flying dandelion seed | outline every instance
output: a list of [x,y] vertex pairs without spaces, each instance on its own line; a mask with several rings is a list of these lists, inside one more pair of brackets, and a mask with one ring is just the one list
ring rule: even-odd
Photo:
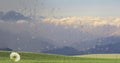
[[14,61],[15,62],[21,61],[20,60],[20,55],[16,52],[12,52],[10,55],[10,59]]

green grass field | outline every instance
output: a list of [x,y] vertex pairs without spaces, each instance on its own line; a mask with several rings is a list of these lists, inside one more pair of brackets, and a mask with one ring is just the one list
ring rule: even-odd
[[[97,54],[89,55],[75,56],[65,56],[55,55],[49,54],[35,53],[20,52],[19,53],[21,56],[21,61],[17,62],[18,63],[120,63],[120,57],[119,58],[118,56],[120,56],[120,55],[120,54]],[[12,62],[9,58],[9,56],[10,52],[2,51],[0,51],[0,63],[12,63]],[[116,57],[117,55],[117,58]],[[110,57],[112,58],[109,58]]]

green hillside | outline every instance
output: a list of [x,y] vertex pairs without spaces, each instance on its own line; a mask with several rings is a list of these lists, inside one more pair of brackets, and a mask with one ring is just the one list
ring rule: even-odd
[[120,59],[120,54],[91,54],[87,55],[83,55],[77,56],[75,57],[79,57],[92,58],[102,58],[107,59],[105,58],[110,59]]
[[[19,52],[19,53],[21,56],[21,61],[17,62],[18,63],[120,63],[120,59],[118,58],[119,59],[111,58],[93,58],[83,57],[65,56],[55,55],[47,54],[37,53],[33,53]],[[2,51],[0,51],[0,63],[12,63],[10,59],[9,60],[9,56],[10,52]]]

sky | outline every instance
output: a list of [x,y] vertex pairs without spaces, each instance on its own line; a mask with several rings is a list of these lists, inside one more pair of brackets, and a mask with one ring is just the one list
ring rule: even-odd
[[[36,12],[33,14],[37,13],[36,14],[44,16],[120,16],[119,12],[120,10],[119,6],[120,6],[119,2],[120,4],[120,1],[118,0],[28,0],[30,1],[26,0],[0,0],[0,10],[6,11],[11,10],[27,10],[23,12],[27,14],[28,10],[30,12]],[[37,11],[34,11],[35,10]]]
[[[120,0],[0,0],[0,34],[3,34],[1,35],[0,36],[0,47],[8,47],[12,49],[19,50],[19,49],[27,51],[26,50],[32,51],[37,50],[41,51],[43,49],[49,48],[50,47],[54,45],[52,48],[62,47],[67,46],[82,50],[83,49],[87,49],[96,45],[92,40],[103,38],[111,36],[120,36],[120,13],[119,15],[120,7]],[[43,48],[41,49],[39,50],[39,48]]]

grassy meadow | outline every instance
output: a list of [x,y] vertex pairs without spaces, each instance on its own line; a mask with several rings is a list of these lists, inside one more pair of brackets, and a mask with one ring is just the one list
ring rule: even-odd
[[[74,56],[68,56],[56,55],[48,54],[36,53],[22,52],[18,52],[20,55],[21,56],[21,60],[18,62],[15,63],[120,63],[120,54],[96,54],[88,55]],[[6,51],[0,51],[0,63],[12,63],[12,62],[9,58],[9,56],[10,52]],[[117,59],[116,57],[117,55]]]

